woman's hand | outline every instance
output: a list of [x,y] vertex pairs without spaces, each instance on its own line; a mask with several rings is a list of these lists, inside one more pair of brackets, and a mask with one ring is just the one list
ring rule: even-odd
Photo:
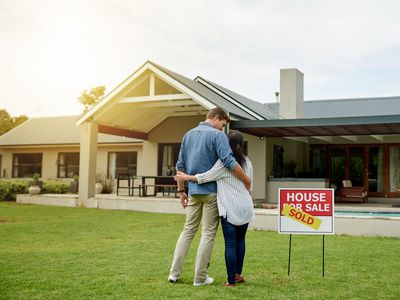
[[188,176],[184,172],[178,171],[177,170],[177,174],[174,176],[174,180],[178,182],[179,181],[183,182],[186,181]]

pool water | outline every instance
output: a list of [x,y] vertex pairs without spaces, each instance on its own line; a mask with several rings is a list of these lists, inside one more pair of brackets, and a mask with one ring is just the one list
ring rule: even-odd
[[358,216],[385,217],[399,217],[400,219],[400,212],[372,212],[354,211],[335,211],[335,215]]

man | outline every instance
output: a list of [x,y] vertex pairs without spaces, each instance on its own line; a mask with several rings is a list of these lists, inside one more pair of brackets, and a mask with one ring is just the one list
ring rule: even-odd
[[[206,274],[210,259],[219,220],[216,195],[217,191],[216,181],[200,185],[195,182],[188,182],[189,194],[189,199],[185,191],[183,182],[178,182],[178,190],[182,207],[187,208],[186,215],[186,220],[182,231],[177,242],[168,280],[174,283],[178,280],[183,268],[184,261],[193,238],[196,233],[201,220],[202,224],[202,234],[196,257],[195,268],[194,286],[199,286],[211,284],[214,280]],[[243,170],[233,157],[226,134],[223,131],[230,118],[222,108],[217,107],[209,111],[206,117],[206,121],[201,123],[196,127],[187,132],[183,139],[176,167],[177,171],[181,171],[189,174],[198,174],[210,170],[218,159],[222,161],[225,167],[232,171],[234,175],[244,182],[249,190],[251,184],[250,180]]]

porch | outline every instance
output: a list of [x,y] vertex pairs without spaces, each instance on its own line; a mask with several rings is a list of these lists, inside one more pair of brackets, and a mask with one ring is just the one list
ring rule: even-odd
[[[350,180],[353,187],[361,187],[369,197],[391,198],[395,199],[400,197],[400,125],[398,115],[387,115],[385,116],[344,117],[304,119],[287,119],[256,121],[243,121],[233,122],[231,128],[265,139],[267,144],[267,153],[270,153],[269,162],[267,166],[268,184],[273,187],[277,180],[280,187],[283,182],[297,181],[301,179],[315,181],[326,182],[324,187],[334,188],[337,198],[344,180]],[[267,198],[272,189],[267,187]]]

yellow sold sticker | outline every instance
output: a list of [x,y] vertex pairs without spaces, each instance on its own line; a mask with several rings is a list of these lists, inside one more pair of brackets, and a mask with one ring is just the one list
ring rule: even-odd
[[312,228],[316,230],[318,230],[321,224],[322,220],[317,217],[307,213],[292,206],[287,204],[285,204],[282,211],[282,214],[287,217],[296,221]]

